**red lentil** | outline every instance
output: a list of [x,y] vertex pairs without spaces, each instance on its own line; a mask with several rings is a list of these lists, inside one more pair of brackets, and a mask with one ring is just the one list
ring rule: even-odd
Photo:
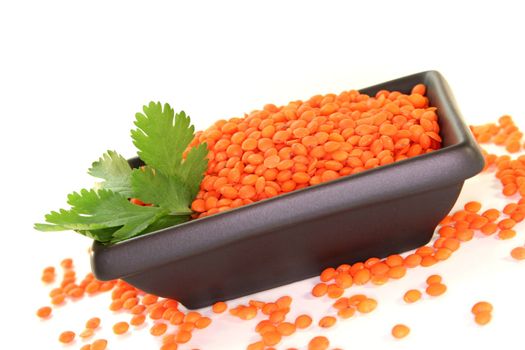
[[162,345],[160,350],[176,350],[178,349],[178,345],[175,343],[167,343]]
[[138,314],[133,316],[130,321],[130,324],[134,326],[138,326],[144,323],[146,318],[145,315],[141,314]]
[[368,313],[374,310],[377,306],[377,301],[374,299],[368,298],[362,301],[357,304],[357,310],[362,313]]
[[511,250],[511,256],[516,260],[525,260],[525,247],[517,247]]
[[210,325],[212,321],[211,318],[207,317],[200,317],[195,323],[195,327],[198,329],[202,329],[206,328]]
[[316,297],[320,297],[326,294],[328,290],[328,285],[327,285],[324,283],[319,283],[315,285],[312,290],[312,295]]
[[103,339],[97,339],[91,344],[90,349],[91,350],[105,350],[107,346],[107,340]]
[[338,312],[338,316],[343,319],[346,319],[352,317],[355,313],[355,308],[351,307],[345,307],[347,308],[340,309]]
[[406,325],[400,324],[398,324],[393,327],[391,332],[394,338],[399,339],[406,337],[409,334],[410,330]]
[[253,343],[249,345],[248,344],[247,350],[262,350],[266,347],[265,346],[264,342],[260,341]]
[[405,293],[403,298],[405,302],[409,303],[413,303],[417,301],[421,298],[422,295],[420,291],[418,290],[413,289],[409,290]]
[[447,289],[446,285],[445,285],[441,283],[435,283],[428,285],[428,287],[426,289],[426,293],[431,296],[437,296],[441,295],[445,293]]
[[283,321],[284,321],[286,314],[285,312],[281,310],[278,310],[271,313],[269,319],[272,323],[279,323]]
[[73,267],[73,260],[70,258],[65,258],[67,259],[63,259],[60,264],[64,269],[69,269]]
[[71,331],[63,331],[59,336],[59,341],[63,343],[70,343],[74,340],[75,336],[75,333]]
[[127,332],[129,328],[129,324],[126,322],[119,322],[113,325],[113,332],[118,335],[123,334]]
[[327,293],[328,297],[333,298],[331,299],[336,299],[342,296],[344,292],[344,289],[340,287],[335,284],[329,284],[327,288]]
[[348,298],[347,298],[344,297],[337,300],[336,301],[332,306],[336,309],[339,310],[349,307],[349,303]]
[[89,319],[86,323],[85,327],[88,329],[95,329],[99,327],[101,322],[100,318],[96,317],[92,317],[94,318]]
[[64,303],[65,301],[65,295],[63,294],[59,294],[52,297],[51,302],[54,305],[60,305]]
[[41,280],[45,283],[51,283],[55,281],[55,278],[56,276],[54,272],[45,271],[42,275]]
[[471,310],[473,314],[477,314],[481,312],[492,312],[493,308],[492,304],[488,302],[484,301],[480,301],[473,305],[472,309]]
[[175,341],[178,343],[186,343],[191,339],[192,335],[189,331],[181,330],[179,330],[175,337]]
[[301,315],[297,317],[295,321],[295,324],[298,329],[304,329],[309,327],[310,326],[312,322],[312,318],[310,316],[306,315]]
[[398,279],[399,279],[405,276],[407,270],[406,269],[404,266],[393,266],[395,267],[391,267],[388,271],[387,274],[389,278]]
[[504,230],[500,230],[498,234],[498,237],[503,240],[514,238],[516,235],[516,231],[509,229],[502,229]]
[[296,332],[296,325],[292,323],[288,322],[283,322],[277,325],[277,330],[280,334],[284,336],[288,336]]
[[319,322],[319,326],[323,328],[328,328],[333,326],[336,322],[336,318],[332,316],[325,316],[321,318]]
[[158,298],[159,297],[149,294],[145,294],[142,299],[142,303],[145,305],[151,305],[157,302]]
[[212,311],[215,313],[223,313],[227,308],[227,304],[224,302],[216,302],[212,307]]
[[355,273],[353,280],[357,285],[361,285],[365,284],[370,280],[371,276],[370,272],[368,269],[364,268],[360,270]]
[[328,338],[327,338],[323,336],[318,336],[311,339],[308,345],[308,350],[327,350],[330,344]]
[[150,329],[150,333],[154,336],[159,336],[163,335],[166,331],[167,329],[167,325],[164,323],[155,323]]
[[491,320],[492,319],[492,315],[491,312],[487,311],[482,311],[475,314],[475,322],[480,325],[484,325],[488,324]]
[[443,282],[442,281],[442,277],[439,275],[431,275],[426,279],[426,283],[429,285],[439,283]]
[[178,329],[186,331],[191,332],[195,329],[195,323],[191,322],[181,322],[179,325]]
[[327,282],[333,279],[334,279],[337,274],[335,269],[333,268],[328,268],[324,270],[323,270],[321,274],[320,275],[320,280],[323,282]]
[[283,296],[279,298],[276,301],[277,306],[282,310],[290,307],[292,302],[292,298],[289,296]]
[[38,309],[36,314],[37,314],[38,317],[43,318],[47,318],[51,315],[52,311],[52,310],[50,307],[46,306]]
[[278,344],[281,340],[282,336],[279,332],[275,331],[271,331],[267,332],[262,335],[263,339],[263,343],[267,346],[272,346]]
[[366,295],[362,294],[355,294],[348,298],[348,304],[351,306],[356,306],[361,302],[367,299]]
[[79,336],[80,337],[84,339],[88,338],[94,335],[94,333],[93,329],[86,329],[80,333]]
[[472,201],[465,204],[464,209],[465,207],[465,210],[473,213],[477,213],[481,208],[481,203],[480,203],[476,201]]
[[410,254],[405,257],[404,262],[405,266],[413,268],[418,266],[421,264],[422,258],[417,254]]

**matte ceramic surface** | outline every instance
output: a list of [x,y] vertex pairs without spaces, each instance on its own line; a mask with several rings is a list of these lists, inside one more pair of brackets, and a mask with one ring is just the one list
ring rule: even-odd
[[[221,300],[227,300],[296,281],[316,275],[325,267],[403,252],[425,244],[430,240],[437,224],[452,208],[461,190],[464,180],[480,172],[484,165],[482,156],[468,128],[463,122],[451,92],[444,78],[437,71],[427,71],[359,90],[370,95],[382,89],[407,93],[416,84],[425,83],[430,104],[437,108],[443,141],[443,148],[434,152],[289,193],[138,237],[110,246],[94,243],[91,258],[93,272],[98,279],[105,280],[120,278],[147,292],[176,299],[189,308],[200,308]],[[129,162],[136,167],[141,162],[135,158]]]

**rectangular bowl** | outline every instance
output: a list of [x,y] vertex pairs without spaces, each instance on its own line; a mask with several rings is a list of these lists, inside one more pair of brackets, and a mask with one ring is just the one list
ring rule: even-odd
[[[437,108],[444,148],[433,152],[254,203],[107,246],[95,242],[92,248],[91,263],[94,274],[100,280],[122,279],[142,290],[156,295],[175,299],[190,309],[208,306],[217,301],[235,298],[317,275],[325,267],[365,260],[370,257],[383,257],[413,249],[429,242],[438,223],[451,209],[460,193],[464,180],[480,172],[484,165],[483,157],[467,126],[463,122],[449,87],[441,74],[435,71],[426,71],[359,90],[371,96],[383,89],[408,93],[415,84],[425,83],[430,104]],[[134,166],[139,166],[140,160],[136,158],[129,161]]]

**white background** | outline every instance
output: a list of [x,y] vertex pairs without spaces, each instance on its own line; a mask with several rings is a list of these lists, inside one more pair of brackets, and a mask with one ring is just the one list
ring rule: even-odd
[[[71,232],[43,233],[33,231],[32,222],[41,221],[44,213],[64,205],[66,193],[93,184],[85,169],[107,149],[114,149],[128,157],[134,154],[129,135],[134,113],[150,100],[161,100],[189,113],[199,130],[218,119],[238,116],[271,102],[279,104],[317,94],[363,87],[427,69],[438,69],[448,79],[467,122],[473,124],[496,120],[501,114],[511,114],[525,128],[523,35],[525,28],[521,9],[509,2],[447,2],[400,1],[246,2],[188,2],[185,6],[171,1],[16,1],[0,2],[0,123],[2,248],[0,252],[3,348],[61,349],[55,338],[65,328],[80,332],[86,319],[95,315],[104,317],[100,335],[110,340],[109,349],[158,349],[160,341],[150,336],[147,329],[119,339],[111,335],[111,324],[128,316],[108,312],[109,295],[84,300],[56,310],[50,320],[41,323],[33,314],[38,307],[47,303],[48,288],[39,282],[42,267],[55,264],[65,257],[74,257],[80,276],[88,271],[87,239]],[[322,333],[318,326],[295,334],[279,345],[279,350],[291,346],[304,347],[312,336],[325,333],[334,345],[345,349],[370,348],[406,349],[455,347],[490,348],[523,344],[523,315],[525,311],[525,265],[508,259],[510,248],[524,243],[525,227],[520,223],[516,239],[503,242],[491,237],[474,239],[449,260],[432,268],[411,270],[404,279],[379,287],[369,286],[347,290],[347,295],[363,291],[380,301],[375,313],[338,323],[336,327]],[[243,349],[256,339],[253,329],[257,321],[241,322],[225,314],[181,349]],[[314,278],[255,296],[266,301],[285,294],[294,296],[292,315],[307,311],[316,318],[330,311],[328,300],[313,300],[307,293],[314,284]],[[425,277],[434,272],[442,274],[449,289],[445,296],[406,306],[400,299],[406,289],[423,287]],[[498,184],[488,175],[468,181],[459,203],[475,198],[493,207],[503,203]],[[493,322],[484,328],[475,325],[469,310],[473,303],[484,298],[495,305]],[[409,338],[395,342],[390,335],[391,326],[401,321],[413,328]],[[78,349],[82,343],[78,341],[66,349]]]

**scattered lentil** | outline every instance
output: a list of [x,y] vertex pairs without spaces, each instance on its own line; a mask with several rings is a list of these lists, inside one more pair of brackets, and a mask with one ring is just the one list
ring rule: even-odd
[[409,334],[410,330],[406,325],[400,324],[398,324],[393,327],[391,332],[394,338],[399,339],[406,337]]

